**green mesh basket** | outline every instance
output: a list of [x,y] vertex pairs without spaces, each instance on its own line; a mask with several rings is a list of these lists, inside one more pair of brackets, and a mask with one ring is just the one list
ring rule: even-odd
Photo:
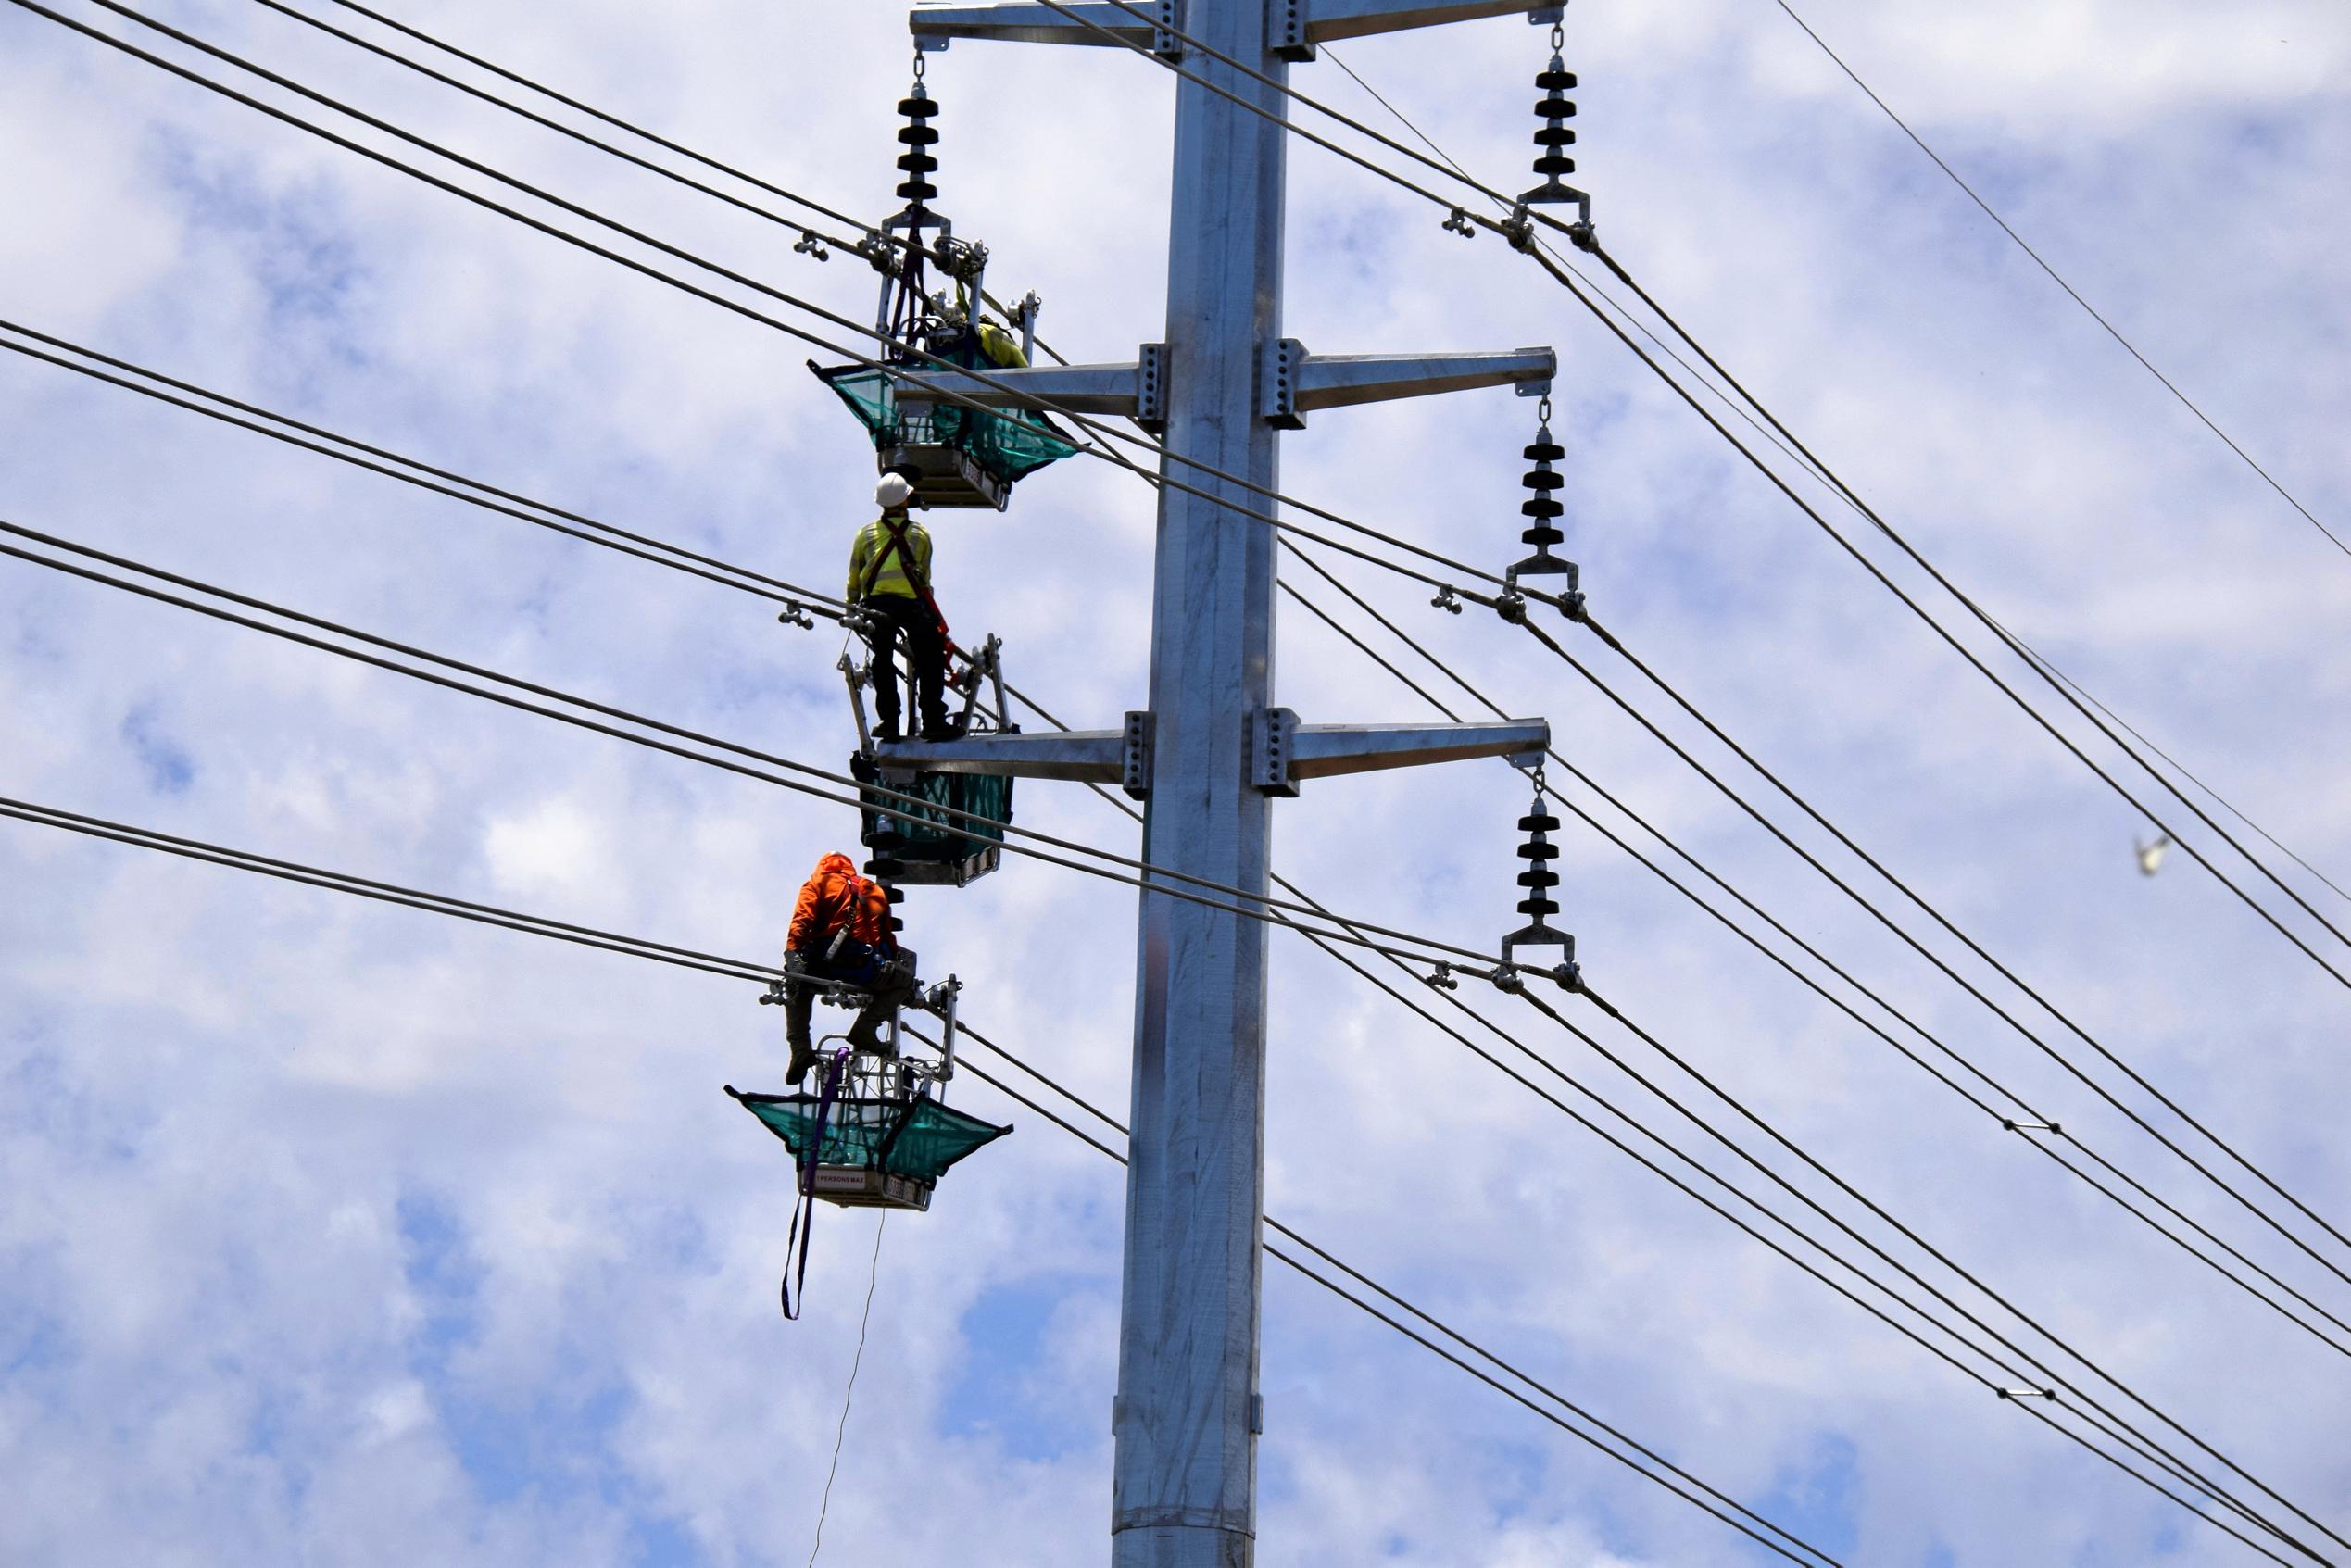
[[[873,1170],[933,1184],[958,1160],[1013,1129],[987,1123],[925,1096],[903,1103],[886,1099],[845,1098],[834,1100],[827,1112],[819,1164]],[[798,1164],[806,1164],[818,1105],[817,1095],[775,1096],[742,1093],[730,1088],[726,1091],[788,1145]]]
[[[923,808],[864,790],[861,841],[877,854],[903,861],[956,862],[981,856],[1003,841],[1005,825],[1012,820],[1012,782],[1011,777],[924,771],[885,786],[899,795],[915,797],[930,805]],[[861,755],[852,759],[852,768],[861,781],[872,783],[874,771]],[[982,820],[971,821],[949,814],[956,810]]]
[[810,368],[834,390],[865,427],[877,448],[902,446],[944,446],[966,453],[997,479],[1008,483],[1078,450],[1042,415],[1016,416],[943,403],[919,403],[900,412],[892,375],[882,370],[861,365],[823,368],[811,364]]

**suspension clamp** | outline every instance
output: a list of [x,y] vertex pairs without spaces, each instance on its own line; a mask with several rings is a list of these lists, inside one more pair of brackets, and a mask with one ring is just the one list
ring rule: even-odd
[[1499,990],[1511,995],[1522,995],[1525,990],[1524,979],[1518,966],[1505,960],[1487,976]]
[[808,254],[819,262],[829,261],[830,253],[812,230],[803,229],[798,242],[792,247],[795,254]]
[[1567,227],[1566,233],[1571,243],[1577,249],[1595,254],[1599,251],[1595,227],[1588,216]]
[[1475,239],[1477,228],[1470,222],[1466,210],[1456,206],[1440,227],[1446,231],[1457,233],[1465,239]]
[[1511,215],[1500,224],[1500,231],[1514,249],[1526,253],[1532,253],[1536,247],[1534,229],[1527,206],[1522,202],[1513,207]]
[[1456,596],[1455,589],[1450,585],[1440,585],[1439,593],[1429,602],[1431,606],[1456,615],[1463,613],[1464,606]]
[[894,275],[898,270],[896,248],[881,231],[868,231],[859,241],[854,249],[856,254],[865,258],[876,271],[886,276]]
[[1507,589],[1494,600],[1494,609],[1506,621],[1515,625],[1523,625],[1526,621],[1526,596],[1515,587]]
[[1579,965],[1571,959],[1564,961],[1546,972],[1551,979],[1563,989],[1572,994],[1580,994],[1583,989],[1583,981]]
[[815,630],[815,622],[809,613],[809,608],[795,600],[786,598],[784,602],[785,608],[777,618],[779,623],[792,625],[810,630]]

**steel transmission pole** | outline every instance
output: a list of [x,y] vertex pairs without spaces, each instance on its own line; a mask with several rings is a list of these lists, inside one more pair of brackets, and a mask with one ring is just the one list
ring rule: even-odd
[[[1253,1539],[1259,1359],[1267,925],[1147,892],[1141,897],[1118,1392],[1114,1407],[1113,1563],[1118,1568],[1225,1568],[1251,1562]],[[1268,886],[1271,798],[1253,786],[1247,751],[1251,715],[1272,707],[1276,580],[1273,531],[1244,514],[1266,509],[1263,495],[1214,479],[1202,485],[1242,509],[1163,485],[1158,511],[1150,696],[1154,741],[1143,859],[1262,895]],[[1261,116],[1188,79],[1177,84],[1166,326],[1168,453],[1277,489],[1279,430],[1261,416],[1256,397],[1260,346],[1281,338],[1287,102],[1278,92],[1201,54],[1188,62],[1201,76],[1258,106]],[[1267,50],[1264,0],[1191,0],[1184,30],[1205,44],[1283,82],[1289,66]],[[1195,483],[1204,470],[1163,459],[1163,473]]]
[[[1139,45],[1178,62],[1165,338],[1131,362],[992,372],[990,383],[933,370],[905,379],[999,407],[1049,404],[1163,423],[1163,474],[1191,488],[1160,487],[1148,707],[1121,730],[876,746],[881,765],[1121,783],[1147,798],[1143,858],[1151,864],[1264,897],[1268,884],[1272,802],[1311,777],[1470,757],[1539,758],[1550,734],[1540,720],[1389,729],[1305,725],[1274,704],[1276,564],[1267,493],[1277,488],[1279,437],[1314,409],[1489,385],[1548,393],[1556,360],[1549,350],[1404,357],[1311,355],[1281,334],[1287,100],[1276,87],[1319,40],[1528,11],[1523,0],[1158,0],[1156,27],[1097,0],[1061,8],[1000,0],[915,6],[911,27],[924,48],[958,38]],[[1260,1318],[1267,924],[1147,890],[1141,896],[1112,1528],[1114,1568],[1241,1568],[1253,1561]],[[1251,66],[1265,82],[1217,61],[1210,50]]]

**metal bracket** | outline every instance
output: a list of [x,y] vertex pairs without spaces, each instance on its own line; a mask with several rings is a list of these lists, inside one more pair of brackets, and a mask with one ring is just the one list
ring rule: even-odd
[[1131,797],[1139,800],[1146,799],[1149,794],[1154,716],[1150,711],[1130,710],[1125,715],[1122,756],[1122,790]]
[[1252,1435],[1262,1435],[1264,1431],[1264,1405],[1263,1393],[1253,1393],[1251,1397],[1250,1430]]
[[1289,769],[1292,740],[1299,722],[1295,711],[1280,708],[1255,709],[1250,716],[1249,753],[1251,760],[1250,784],[1264,794],[1280,797],[1297,797],[1301,790]]
[[1540,27],[1564,24],[1565,4],[1558,6],[1546,6],[1530,9],[1528,13],[1528,19],[1530,25]]
[[1316,45],[1307,40],[1306,30],[1309,15],[1308,0],[1267,0],[1267,22],[1266,32],[1271,53],[1280,59],[1294,63],[1313,62],[1317,56]]
[[1260,345],[1259,413],[1266,423],[1279,430],[1304,430],[1307,421],[1298,404],[1299,370],[1306,356],[1301,340],[1281,337]]
[[1159,0],[1152,7],[1155,16],[1152,32],[1151,53],[1164,59],[1179,62],[1184,56],[1184,44],[1176,31],[1176,0]]
[[1155,436],[1164,434],[1167,420],[1167,345],[1162,343],[1148,343],[1140,345],[1137,369],[1135,421],[1145,433]]

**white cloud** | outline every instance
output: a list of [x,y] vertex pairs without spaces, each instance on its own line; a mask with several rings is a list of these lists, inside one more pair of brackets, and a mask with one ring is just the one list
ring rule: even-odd
[[[790,1169],[781,1148],[717,1092],[770,1084],[782,1064],[755,989],[0,822],[0,1558],[24,1562],[799,1561],[856,1336],[870,1221],[820,1214],[807,1320],[773,1316]],[[1586,178],[1604,240],[1875,503],[2006,620],[2320,865],[2351,866],[2340,802],[2351,571],[2040,277],[1766,5],[1570,10]],[[1559,345],[1576,558],[1604,621],[1929,897],[2324,1213],[2351,1196],[2322,1109],[2342,1098],[2337,989],[2177,858],[2149,883],[2128,843],[2143,827],[1867,581],[1554,289],[1305,146],[1295,148],[1288,329],[1314,347]],[[0,160],[18,176],[19,220],[0,239],[7,316],[647,533],[823,588],[836,581],[868,465],[808,348],[168,82],[23,13],[0,19]],[[1267,1138],[1275,1212],[1758,1508],[1850,1532],[1850,1561],[2237,1562],[2240,1549],[2093,1464],[1488,1070],[1326,959],[1277,938]],[[843,812],[14,564],[0,564],[0,792],[742,957],[775,947],[794,887],[852,829]],[[1998,5],[1962,14],[1799,7],[2116,320],[2325,519],[2349,519],[2339,8]],[[585,695],[836,767],[849,746],[835,635],[774,624],[773,608],[72,379],[14,356],[0,364],[0,515]],[[1572,822],[1567,920],[1596,985],[1689,1059],[2282,1490],[2339,1521],[2351,1493],[2330,1359],[1960,1103]],[[930,1215],[893,1220],[825,1551],[835,1561],[1100,1561],[1119,1243],[1118,1173],[1037,1116],[960,1080],[959,1100],[1019,1125],[942,1187]],[[1267,1271],[1266,1560],[1506,1563],[1729,1561],[1723,1531],[1275,1266]],[[843,6],[418,6],[401,14],[553,84],[859,212],[880,210],[905,38],[895,12]],[[960,44],[935,62],[949,207],[996,256],[997,282],[1046,294],[1048,335],[1075,358],[1158,337],[1170,98],[1156,67],[1117,53]],[[1490,620],[1349,568],[1351,582],[1515,712],[1545,712],[1576,763],[2069,1129],[2333,1311],[2341,1282],[2188,1177],[2030,1045],[1970,1005],[1576,680]],[[1012,675],[1072,722],[1097,723],[1142,700],[1149,494],[1064,463],[1004,515],[940,519],[941,587],[957,626],[1009,638]],[[924,964],[963,976],[970,1016],[996,1038],[1125,1115],[1133,949],[1129,894],[1021,862],[962,892],[917,891],[907,907]],[[1277,809],[1280,867],[1319,897],[1399,926],[1490,937],[1507,920],[1520,784],[1492,765],[1333,783]],[[792,233],[611,165],[251,7],[168,10],[230,45],[849,314],[870,307],[870,272],[799,258]],[[1317,416],[1286,450],[1285,486],[1481,561],[1513,559],[1528,408],[1502,394]],[[1508,183],[1542,35],[1512,19],[1339,52],[1480,170]],[[1283,699],[1311,717],[1410,715],[1418,703],[1306,617],[1281,625]],[[1737,1169],[1588,1049],[1499,998],[1474,997],[1566,1074]],[[1020,822],[1127,847],[1133,825],[1078,791],[1024,784]],[[192,769],[160,796],[123,738],[148,711]],[[1595,645],[1596,670],[1711,762],[1720,753]],[[2041,1034],[2087,1052],[1940,936],[1927,939]],[[1705,1097],[1586,1009],[1576,1016],[1693,1104]],[[1857,524],[1854,537],[1906,586],[1917,580]],[[1325,65],[1298,79],[1368,109]]]

